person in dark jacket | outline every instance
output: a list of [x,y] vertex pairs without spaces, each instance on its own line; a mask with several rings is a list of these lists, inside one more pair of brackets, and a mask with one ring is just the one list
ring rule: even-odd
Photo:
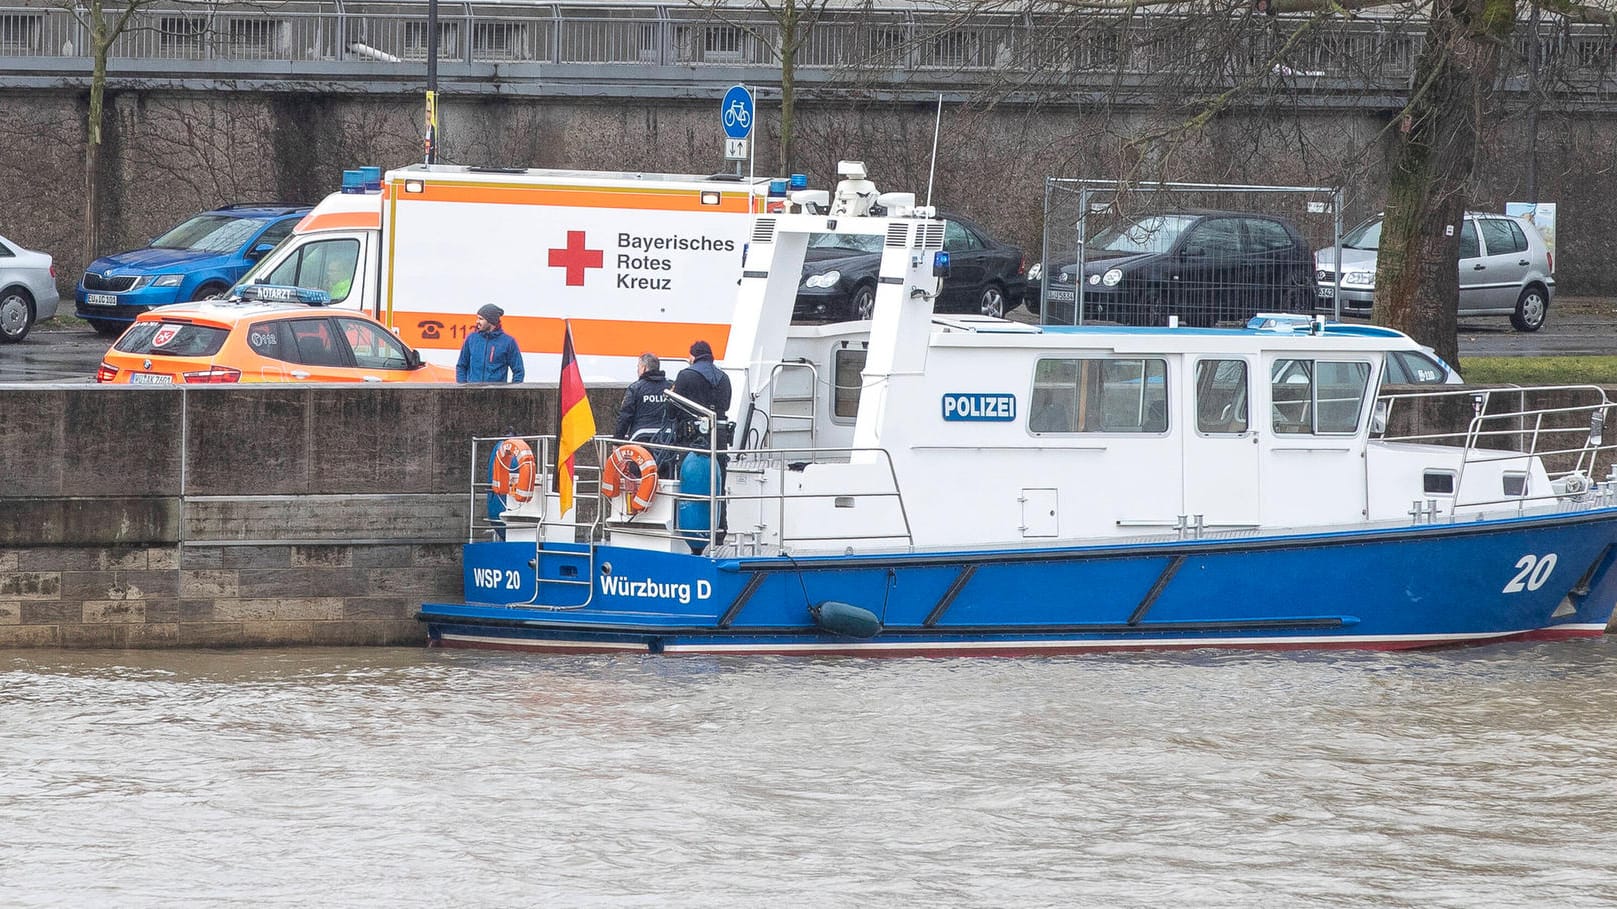
[[614,438],[634,440],[641,436],[654,434],[665,426],[667,419],[667,391],[673,384],[666,376],[656,355],[648,352],[640,355],[638,363],[638,379],[626,389],[614,433]]
[[[690,348],[691,363],[677,375],[673,388],[674,392],[715,412],[717,421],[722,424],[726,421],[732,395],[730,378],[715,365],[710,344],[704,340],[697,340]],[[709,435],[698,428],[695,420],[681,412],[686,429],[682,433],[676,432],[676,443],[700,449],[706,449],[710,443]],[[727,535],[727,501],[719,501],[715,543],[723,544]],[[723,478],[729,459],[722,451],[717,457],[718,490],[723,491]],[[717,440],[720,449],[728,446],[728,440],[722,429]]]
[[719,422],[726,420],[731,401],[731,385],[729,377],[715,365],[710,344],[703,340],[697,340],[690,348],[691,364],[680,372],[675,379],[673,391],[716,412]]
[[494,304],[486,304],[479,308],[475,328],[463,344],[456,367],[456,381],[462,383],[504,383],[508,381],[519,383],[524,382],[525,372],[522,353],[516,341],[501,329],[502,309]]

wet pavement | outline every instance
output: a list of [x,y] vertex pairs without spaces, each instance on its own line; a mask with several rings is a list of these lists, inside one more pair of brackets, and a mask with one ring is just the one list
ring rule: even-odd
[[37,325],[23,341],[13,344],[0,344],[0,383],[35,382],[60,382],[83,383],[93,382],[96,369],[103,354],[115,339],[100,335],[85,325],[60,328]]
[[[1459,323],[1459,345],[1462,361],[1468,356],[1617,355],[1617,298],[1569,297],[1556,301],[1542,330],[1533,334],[1514,331],[1506,318],[1466,319]],[[100,335],[84,324],[59,325],[48,323],[36,327],[25,340],[16,344],[0,344],[0,384],[24,382],[91,383],[102,355],[115,339]],[[1031,321],[1025,309],[1018,308],[1011,317]]]

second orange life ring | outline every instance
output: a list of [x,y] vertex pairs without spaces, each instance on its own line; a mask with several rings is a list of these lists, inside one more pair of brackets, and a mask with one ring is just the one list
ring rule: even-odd
[[537,464],[533,451],[527,443],[519,439],[504,439],[497,447],[494,458],[491,487],[494,493],[508,497],[515,503],[525,503],[533,499]]
[[[602,469],[600,485],[602,493],[610,499],[626,493],[630,496],[627,507],[629,515],[638,513],[648,508],[656,492],[658,475],[656,460],[649,450],[640,445],[628,444],[619,447],[612,452]],[[628,487],[632,482],[633,490]]]

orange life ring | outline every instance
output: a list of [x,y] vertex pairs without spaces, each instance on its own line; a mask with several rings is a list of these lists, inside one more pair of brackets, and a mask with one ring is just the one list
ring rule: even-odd
[[492,472],[492,491],[520,504],[533,500],[537,465],[533,451],[527,443],[519,439],[505,439],[497,446]]
[[[643,511],[649,506],[656,492],[658,475],[656,460],[649,450],[642,446],[634,444],[626,444],[615,449],[608,458],[602,470],[600,485],[602,493],[610,499],[624,493],[629,493],[628,513],[633,514]],[[628,487],[629,482],[634,484],[632,492]]]

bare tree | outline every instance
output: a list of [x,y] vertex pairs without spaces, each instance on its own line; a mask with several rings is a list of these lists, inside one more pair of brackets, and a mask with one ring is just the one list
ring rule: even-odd
[[61,5],[77,20],[87,43],[86,50],[91,59],[91,68],[85,138],[84,183],[84,261],[92,261],[99,252],[99,204],[101,192],[101,155],[105,122],[104,107],[107,83],[108,58],[115,41],[129,29],[140,11],[153,5],[158,0],[81,0]]
[[[749,6],[738,7],[719,0],[686,0],[692,7],[705,11],[709,16],[745,33],[760,47],[767,48],[780,70],[781,117],[778,135],[778,172],[791,173],[795,166],[796,109],[798,98],[796,74],[800,55],[808,48],[815,31],[831,0],[757,0]],[[762,13],[761,17],[749,17],[744,14],[749,10]]]

